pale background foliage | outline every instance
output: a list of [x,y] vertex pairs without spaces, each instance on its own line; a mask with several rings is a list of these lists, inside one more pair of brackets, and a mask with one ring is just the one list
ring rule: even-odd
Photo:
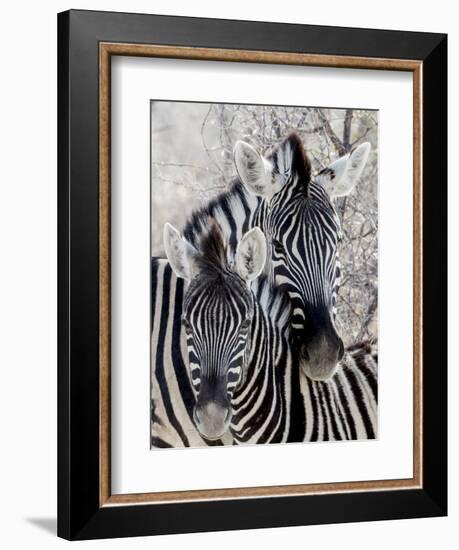
[[166,220],[181,229],[191,212],[230,187],[235,175],[233,160],[233,146],[238,139],[250,142],[259,152],[266,153],[277,143],[294,130],[301,136],[315,173],[365,140],[372,144],[371,153],[360,182],[348,197],[338,199],[336,205],[342,224],[343,238],[339,246],[339,257],[342,267],[342,282],[338,296],[338,328],[347,345],[377,335],[378,214],[377,210],[378,138],[378,117],[376,111],[322,108],[166,102],[159,101],[151,104],[152,155],[152,255],[163,257],[162,228]]

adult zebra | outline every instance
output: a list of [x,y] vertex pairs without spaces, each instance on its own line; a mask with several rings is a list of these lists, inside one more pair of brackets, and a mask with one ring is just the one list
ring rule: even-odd
[[274,277],[276,283],[283,286],[289,294],[294,310],[292,321],[294,336],[300,351],[300,364],[305,374],[313,380],[326,380],[333,376],[344,353],[344,345],[334,326],[336,291],[340,281],[340,269],[337,259],[337,244],[341,234],[339,219],[332,202],[335,197],[349,194],[359,179],[368,157],[371,146],[367,143],[359,145],[352,154],[344,156],[319,173],[315,178],[311,178],[311,165],[297,134],[293,134],[267,158],[263,158],[249,144],[238,142],[235,149],[235,162],[240,178],[252,193],[263,198],[253,216],[250,224],[262,229],[271,244],[267,271]]
[[[302,375],[292,352],[290,320],[292,309],[287,293],[280,288],[272,285],[266,276],[259,277],[266,261],[266,240],[260,228],[253,228],[241,238],[232,264],[228,260],[226,243],[217,225],[213,225],[198,250],[183,239],[177,239],[177,231],[171,226],[165,236],[169,262],[178,276],[191,282],[184,295],[183,322],[186,332],[191,379],[197,396],[193,412],[194,421],[201,435],[208,440],[215,440],[230,432],[236,443],[267,443],[374,438],[376,434],[377,405],[376,372],[374,358],[366,347],[352,349],[342,362],[343,368],[328,382],[314,381]],[[248,285],[257,279],[251,290]]]
[[[331,201],[332,195],[348,194],[359,178],[368,156],[369,144],[360,145],[352,154],[341,158],[311,180],[310,165],[299,138],[293,133],[265,159],[247,144],[239,142],[235,149],[235,163],[240,176],[229,192],[223,194],[199,211],[194,213],[184,229],[184,237],[193,247],[199,247],[199,242],[208,229],[208,218],[216,219],[228,244],[228,258],[234,258],[237,243],[247,229],[258,224],[268,236],[268,258],[265,271],[271,279],[286,286],[294,306],[293,326],[294,337],[302,356],[301,365],[305,373],[312,378],[323,379],[332,376],[343,351],[341,340],[335,330],[333,319],[333,292],[339,280],[336,259],[336,248],[339,232],[339,222]],[[177,281],[168,265],[161,260],[153,260],[152,265],[152,285],[153,289],[152,312],[152,446],[186,446],[206,444],[193,429],[192,414],[194,395],[184,367],[186,352],[180,321],[183,296],[183,281]]]

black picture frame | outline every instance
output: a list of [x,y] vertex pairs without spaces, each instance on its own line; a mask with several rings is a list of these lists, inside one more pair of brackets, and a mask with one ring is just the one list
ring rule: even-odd
[[[86,539],[330,523],[440,516],[447,514],[447,272],[447,36],[442,34],[330,27],[72,10],[58,14],[58,535],[67,539]],[[346,493],[134,505],[100,506],[100,474],[99,293],[99,42],[170,45],[188,47],[268,51],[373,58],[416,60],[422,62],[422,161],[423,181],[422,216],[425,229],[422,235],[423,325],[422,348],[423,365],[422,416],[422,488],[411,489],[365,491]]]

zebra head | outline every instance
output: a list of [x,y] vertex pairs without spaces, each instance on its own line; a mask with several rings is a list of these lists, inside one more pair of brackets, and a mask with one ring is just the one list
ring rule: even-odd
[[202,239],[198,250],[185,240],[173,226],[166,224],[164,230],[164,245],[169,262],[176,275],[189,281],[184,300],[182,320],[186,333],[192,384],[197,396],[194,412],[194,421],[201,435],[210,440],[218,439],[228,430],[232,416],[231,400],[233,393],[243,378],[250,346],[251,325],[254,307],[253,297],[248,284],[262,272],[266,258],[266,240],[260,229],[255,227],[244,235],[238,245],[233,265],[229,265],[226,248],[221,231],[216,224],[212,224],[210,230]]
[[254,224],[260,226],[269,241],[267,269],[276,284],[285,288],[289,294],[293,308],[292,331],[299,348],[301,366],[305,374],[315,380],[325,380],[332,377],[344,352],[343,343],[336,329],[334,319],[334,307],[340,272],[337,260],[337,245],[340,235],[340,222],[332,202],[335,197],[349,194],[360,177],[368,157],[370,145],[366,143],[359,145],[353,152],[342,157],[320,172],[315,178],[311,178],[311,165],[299,137],[294,132],[265,159],[248,143],[238,142],[235,147],[234,156],[236,168],[241,181],[251,193],[264,198],[254,217]]

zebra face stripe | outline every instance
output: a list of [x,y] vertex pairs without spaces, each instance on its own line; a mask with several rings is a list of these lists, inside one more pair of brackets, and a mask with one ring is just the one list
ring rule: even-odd
[[329,378],[334,372],[343,352],[343,344],[337,333],[334,323],[334,315],[340,270],[337,258],[337,247],[340,234],[340,223],[335,210],[324,188],[312,180],[307,186],[294,176],[269,202],[265,201],[259,208],[254,221],[261,227],[271,242],[270,253],[270,270],[276,284],[283,287],[289,294],[293,309],[292,323],[293,335],[298,344],[302,368],[309,377],[318,380]]
[[196,394],[196,403],[194,415],[195,422],[201,434],[208,439],[218,439],[229,427],[232,415],[231,400],[234,392],[243,379],[250,347],[251,320],[253,313],[253,298],[246,285],[239,276],[229,270],[216,278],[209,278],[208,274],[198,275],[191,283],[185,296],[183,322],[186,331],[188,352],[192,384]]
[[333,299],[333,294],[336,288],[336,252],[339,230],[339,225],[331,203],[329,210],[317,205],[313,197],[304,197],[300,196],[295,199],[289,198],[289,208],[279,208],[275,207],[270,210],[267,222],[273,242],[272,257],[276,282],[287,286],[295,305],[306,307],[307,305],[315,307],[321,306],[330,307]]

